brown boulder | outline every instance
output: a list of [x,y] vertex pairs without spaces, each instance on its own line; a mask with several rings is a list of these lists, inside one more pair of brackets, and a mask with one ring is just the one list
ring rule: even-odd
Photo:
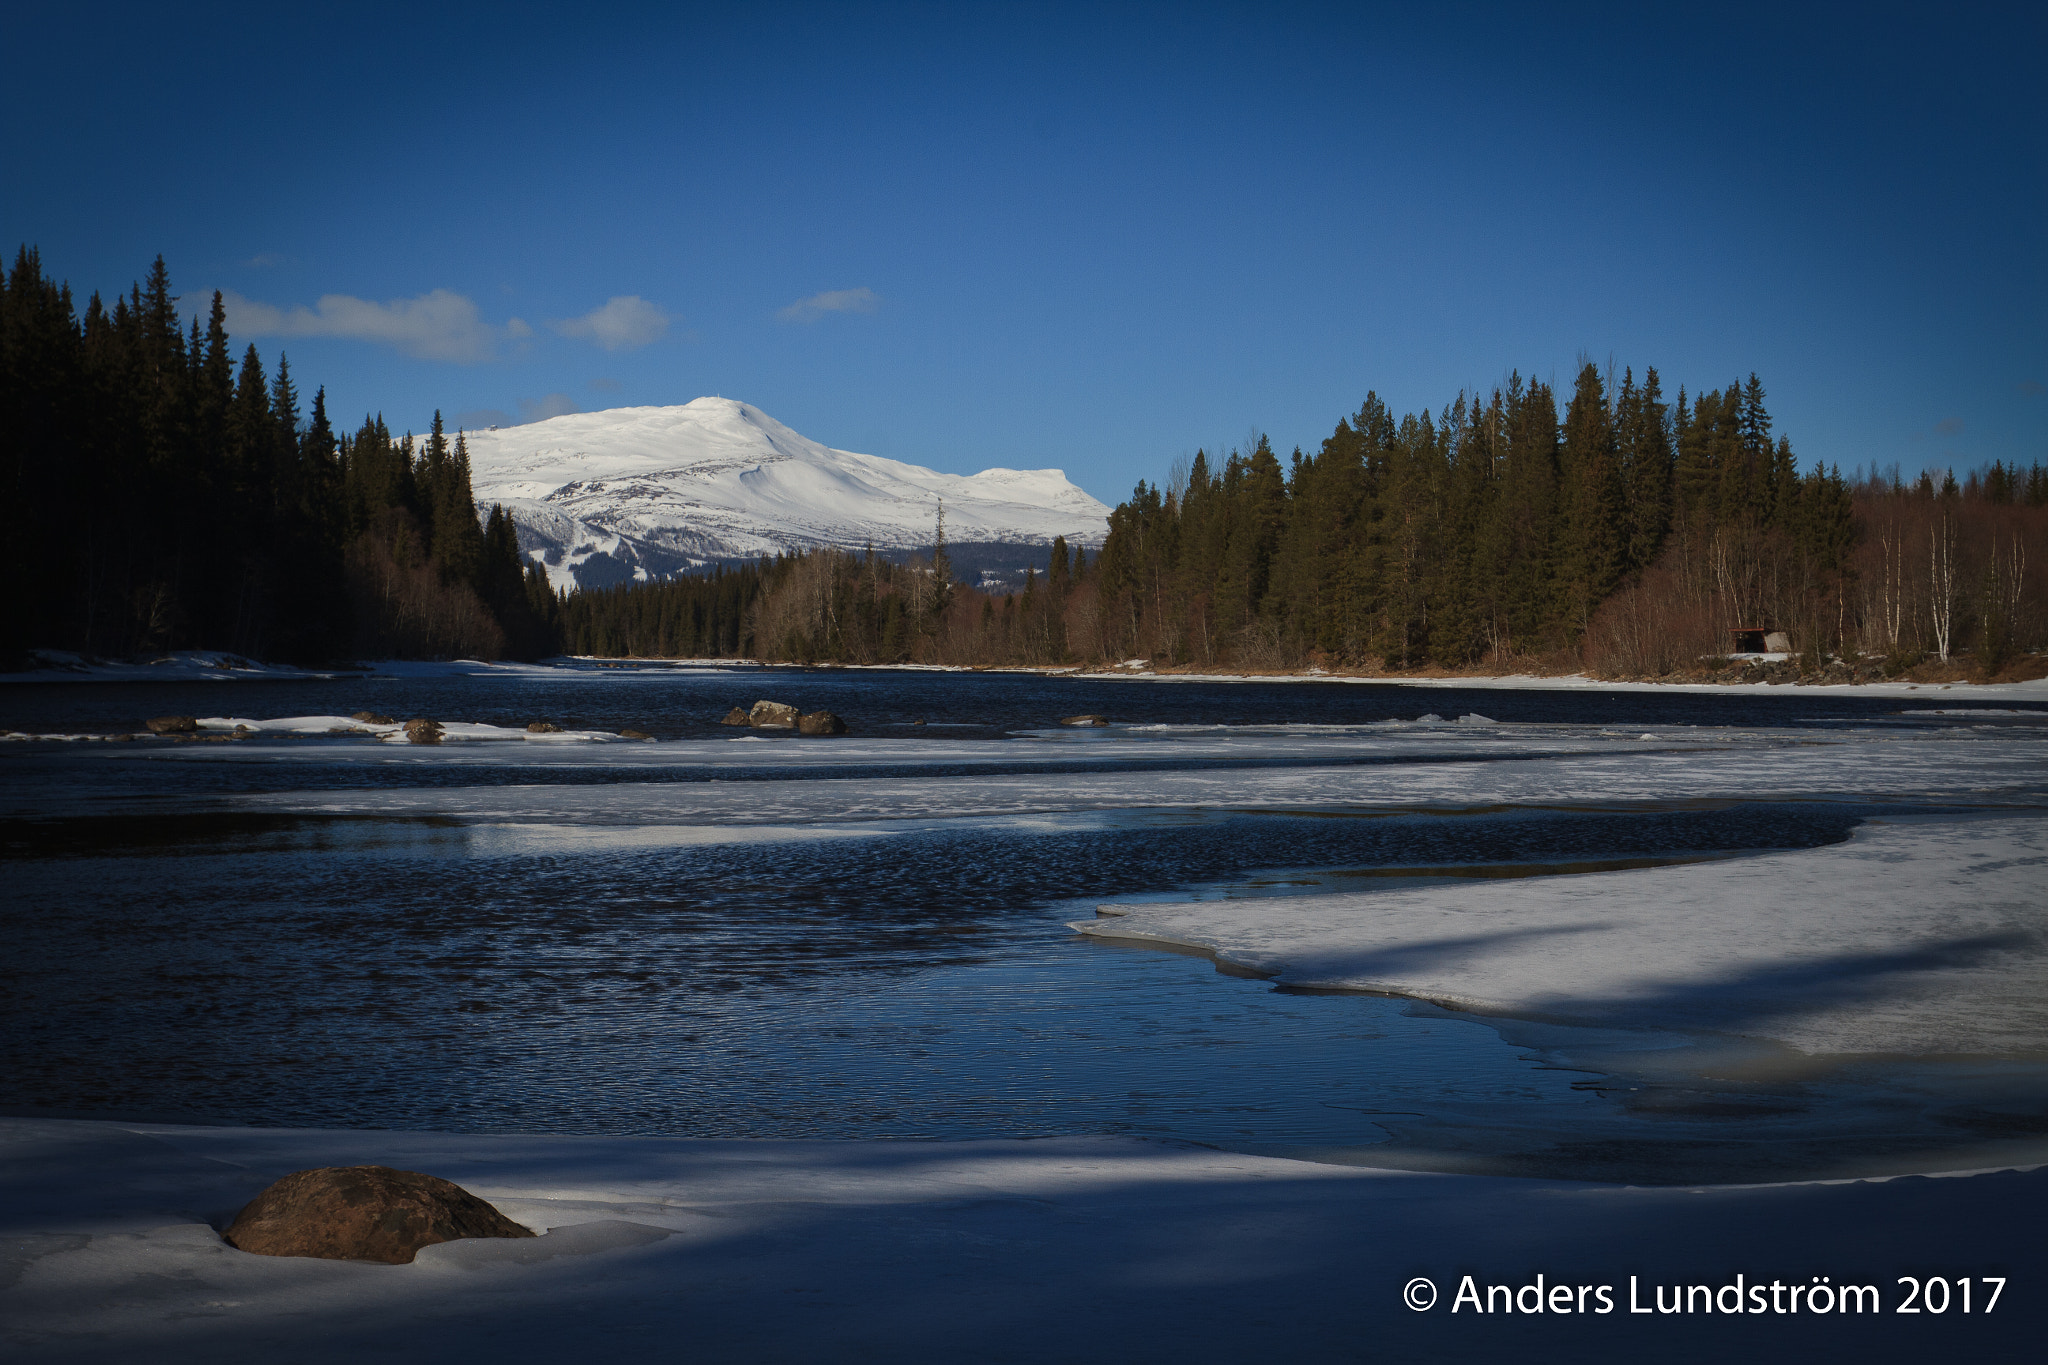
[[365,724],[384,725],[391,725],[396,723],[391,717],[375,712],[365,710],[353,713],[349,718]]
[[539,720],[528,724],[525,728],[528,733],[562,733],[561,727],[545,720]]
[[749,714],[736,706],[730,709],[720,723],[729,726],[745,726],[750,724]]
[[444,727],[436,721],[423,718],[410,719],[404,723],[404,731],[409,742],[417,744],[437,744],[442,742]]
[[244,1207],[223,1235],[228,1244],[255,1254],[404,1264],[412,1262],[421,1247],[446,1241],[482,1237],[534,1237],[534,1232],[508,1219],[488,1203],[443,1178],[381,1166],[367,1165],[306,1170],[282,1177]]
[[195,718],[190,716],[163,716],[147,720],[145,724],[149,731],[156,734],[180,734],[196,732],[198,727]]
[[799,733],[806,735],[834,735],[847,733],[847,728],[844,722],[832,712],[823,710],[802,715],[798,722]]
[[645,741],[653,739],[652,735],[636,729],[629,729],[620,730],[619,735],[622,739]]
[[755,703],[748,716],[748,722],[753,728],[797,729],[799,718],[798,708],[790,705],[761,699]]

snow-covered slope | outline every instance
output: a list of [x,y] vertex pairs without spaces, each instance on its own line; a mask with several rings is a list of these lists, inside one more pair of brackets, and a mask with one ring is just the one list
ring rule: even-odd
[[1056,536],[1092,546],[1101,544],[1109,509],[1055,470],[990,469],[965,477],[883,458],[837,450],[808,439],[742,401],[706,397],[681,406],[625,408],[557,417],[534,424],[467,434],[473,491],[481,509],[501,503],[519,526],[522,546],[542,562],[559,588],[659,577],[711,561],[820,546],[908,549],[931,544],[939,501],[943,498],[948,541],[1044,545]]

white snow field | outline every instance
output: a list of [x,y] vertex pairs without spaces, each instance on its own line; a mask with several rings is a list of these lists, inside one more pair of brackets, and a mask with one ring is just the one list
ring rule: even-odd
[[[0,1350],[10,1362],[301,1363],[395,1361],[1044,1362],[1803,1360],[2028,1359],[2044,1323],[2037,1230],[2048,1209],[2048,1170],[1740,1187],[1642,1188],[1546,1180],[1394,1172],[1218,1152],[1188,1145],[1110,1137],[944,1143],[708,1141],[239,1129],[0,1119]],[[216,1230],[268,1182],[295,1169],[368,1162],[454,1179],[544,1236],[439,1244],[402,1266],[254,1256],[226,1246]],[[1942,1276],[1946,1313],[1903,1315],[1904,1277]],[[1830,1292],[1824,1313],[1788,1294],[1823,1280],[1873,1289],[1850,1311]],[[1691,1311],[1658,1312],[1692,1285]]]
[[904,549],[930,545],[941,499],[950,541],[1044,544],[1059,536],[1094,547],[1106,534],[1109,508],[1067,480],[1062,470],[989,469],[970,476],[946,474],[904,462],[824,447],[741,401],[705,396],[682,406],[626,408],[562,416],[527,425],[467,433],[473,492],[481,509],[499,503],[524,531],[523,542],[545,564],[555,587],[574,588],[576,567],[604,555],[638,578],[717,560],[817,547]]

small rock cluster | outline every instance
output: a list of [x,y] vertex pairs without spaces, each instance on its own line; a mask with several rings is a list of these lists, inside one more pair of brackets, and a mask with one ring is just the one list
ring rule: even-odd
[[728,726],[745,726],[756,729],[794,731],[799,734],[819,736],[844,734],[848,730],[843,720],[828,710],[802,714],[795,706],[763,699],[756,702],[749,712],[733,707],[720,722]]
[[1727,684],[1772,684],[1837,685],[1885,681],[1886,676],[1881,661],[1874,659],[1850,660],[1831,658],[1817,670],[1803,667],[1801,657],[1780,660],[1731,660],[1727,667],[1708,671],[1706,681]]

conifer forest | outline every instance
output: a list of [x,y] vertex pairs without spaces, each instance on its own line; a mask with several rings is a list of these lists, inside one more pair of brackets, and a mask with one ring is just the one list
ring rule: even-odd
[[231,347],[220,299],[186,328],[162,260],[124,297],[77,302],[24,247],[0,284],[0,424],[9,578],[0,652],[17,661],[37,647],[113,657],[197,647],[298,664],[381,657],[536,658],[556,654],[822,662],[1064,665],[1146,660],[1158,668],[1504,671],[1571,668],[1646,679],[1711,671],[1745,630],[1784,632],[1807,668],[1851,664],[1892,674],[1931,663],[1997,675],[2048,643],[2048,470],[2014,464],[1901,477],[1896,466],[1802,470],[1787,434],[1775,431],[1758,376],[1668,395],[1657,369],[1580,364],[1566,392],[1515,373],[1489,393],[1459,393],[1438,411],[1397,415],[1372,393],[1313,450],[1281,456],[1259,435],[1226,452],[1199,451],[1116,506],[1099,549],[1055,543],[1021,590],[990,593],[952,579],[940,520],[927,553],[898,562],[867,552],[824,548],[652,582],[557,594],[500,509],[476,507],[463,434],[394,435],[380,415],[338,427],[319,387],[307,399],[287,360]]

